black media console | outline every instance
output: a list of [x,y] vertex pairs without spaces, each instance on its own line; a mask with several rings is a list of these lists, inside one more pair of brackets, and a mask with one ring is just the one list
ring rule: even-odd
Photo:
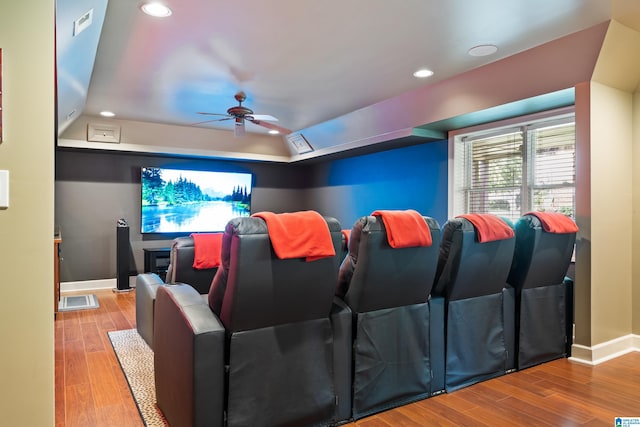
[[166,280],[166,276],[170,261],[170,248],[144,248],[144,272],[149,272],[158,274],[162,279],[163,281]]

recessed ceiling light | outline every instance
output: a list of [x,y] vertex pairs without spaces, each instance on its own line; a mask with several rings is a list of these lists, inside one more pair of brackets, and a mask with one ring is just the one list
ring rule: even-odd
[[432,76],[434,73],[434,72],[428,69],[419,69],[413,73],[414,77],[420,78],[424,78]]
[[274,135],[276,135],[280,133],[278,130],[272,129],[273,130],[269,130],[268,133]]
[[103,111],[99,113],[101,114],[100,115],[104,117],[114,117],[115,115],[116,114],[110,111]]
[[156,2],[150,2],[142,5],[141,10],[146,14],[155,17],[166,17],[171,16],[172,12],[170,8],[160,3]]
[[497,46],[490,44],[486,44],[482,45],[479,45],[471,48],[468,52],[469,55],[472,56],[478,57],[491,55],[497,52],[498,50]]

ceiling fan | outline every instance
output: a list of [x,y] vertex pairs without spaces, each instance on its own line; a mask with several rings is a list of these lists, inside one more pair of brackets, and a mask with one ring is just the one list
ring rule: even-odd
[[235,120],[234,133],[235,137],[244,135],[245,131],[245,120],[268,129],[276,131],[281,134],[286,135],[292,132],[288,129],[268,122],[273,121],[278,121],[278,119],[270,115],[264,115],[254,114],[252,110],[242,104],[246,99],[246,95],[242,90],[234,95],[239,104],[228,109],[227,114],[223,114],[204,112],[198,112],[198,114],[213,116],[223,116],[222,118],[209,120],[196,123],[194,125],[218,121]]

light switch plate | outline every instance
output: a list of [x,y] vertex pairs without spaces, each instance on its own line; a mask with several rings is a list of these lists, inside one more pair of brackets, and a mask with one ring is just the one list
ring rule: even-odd
[[9,206],[9,170],[0,170],[0,209],[7,209]]

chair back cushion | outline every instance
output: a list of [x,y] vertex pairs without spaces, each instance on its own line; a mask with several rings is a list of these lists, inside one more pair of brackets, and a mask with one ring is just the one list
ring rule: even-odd
[[442,232],[442,240],[433,294],[446,296],[450,300],[462,299],[492,294],[501,293],[506,284],[514,252],[515,238],[511,238],[480,243],[477,238],[477,234],[474,225],[465,218],[455,218],[448,221],[444,226]]
[[515,227],[516,237],[515,252],[510,272],[508,278],[508,282],[517,289],[531,288],[558,284],[563,282],[571,260],[576,236],[576,232],[566,233],[554,233],[544,231],[541,221],[536,215],[526,214],[517,221]]
[[440,242],[440,229],[436,220],[429,217],[423,217],[431,233],[432,246],[422,246],[399,248],[392,248],[388,242],[385,226],[381,218],[376,216],[366,216],[359,219],[353,227],[349,241],[349,251],[340,268],[337,295],[343,297],[352,310],[359,313],[426,302],[430,293],[435,273]]
[[201,294],[208,294],[212,281],[217,271],[217,267],[206,269],[197,269],[193,267],[195,254],[194,239],[190,236],[176,238],[172,241],[170,257],[170,263],[167,274],[166,282],[171,284],[182,283],[188,284],[194,288]]
[[[209,305],[220,318],[228,333],[326,317],[330,314],[339,265],[338,256],[327,257],[307,262],[305,258],[279,259],[274,253],[265,221],[257,217],[242,217],[233,219],[227,224],[222,241],[221,265],[214,279],[209,295]],[[338,253],[342,240],[341,228],[339,222],[332,218],[325,217],[335,252]]]

